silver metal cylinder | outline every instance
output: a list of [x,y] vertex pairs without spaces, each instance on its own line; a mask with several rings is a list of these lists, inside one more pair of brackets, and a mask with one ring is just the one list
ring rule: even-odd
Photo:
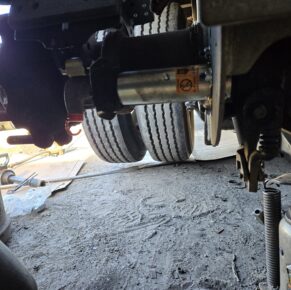
[[118,94],[123,105],[140,105],[175,102],[198,101],[205,100],[211,96],[211,76],[206,66],[192,66],[190,67],[149,71],[144,71],[125,73],[121,74],[118,79]]
[[35,178],[29,178],[29,179],[19,176],[12,176],[7,180],[9,180],[8,184],[20,184],[24,183],[26,186],[35,187],[41,187],[45,186],[45,181]]
[[0,180],[2,185],[15,184],[23,184],[32,187],[40,187],[45,186],[45,181],[39,179],[33,178],[25,178],[21,176],[16,176],[14,171],[9,169],[2,172]]
[[291,208],[289,208],[289,209],[281,221],[279,227],[279,237],[280,257],[280,290],[287,290],[291,289]]

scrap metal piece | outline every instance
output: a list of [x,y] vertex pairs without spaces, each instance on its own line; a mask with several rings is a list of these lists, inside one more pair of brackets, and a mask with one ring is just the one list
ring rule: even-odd
[[275,180],[277,180],[280,184],[291,185],[291,173],[288,173],[281,175],[275,178]]

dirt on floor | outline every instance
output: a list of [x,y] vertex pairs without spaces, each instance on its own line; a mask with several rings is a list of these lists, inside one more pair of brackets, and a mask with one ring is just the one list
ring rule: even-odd
[[[189,163],[174,165],[152,167],[121,174],[109,175],[104,177],[74,181],[67,191],[58,193],[48,200],[47,209],[41,213],[13,219],[13,232],[9,247],[24,263],[35,277],[40,289],[90,289],[94,290],[109,289],[168,289],[256,289],[258,283],[265,280],[266,274],[265,266],[263,226],[256,221],[252,214],[255,209],[261,206],[261,193],[248,193],[235,170],[235,160],[231,158],[218,161]],[[278,159],[267,165],[267,171],[275,176],[290,170],[290,163],[284,159]],[[111,169],[110,165],[105,165],[92,156],[87,161],[82,173],[94,172],[98,168]],[[285,200],[289,187],[282,187]]]

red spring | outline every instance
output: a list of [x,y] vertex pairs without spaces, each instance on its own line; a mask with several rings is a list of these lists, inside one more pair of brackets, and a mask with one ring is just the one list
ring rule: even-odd
[[80,129],[78,132],[74,133],[71,131],[71,127],[75,125],[83,122],[83,114],[69,114],[66,120],[65,125],[65,129],[68,134],[68,135],[72,136],[76,136],[80,134],[82,130]]

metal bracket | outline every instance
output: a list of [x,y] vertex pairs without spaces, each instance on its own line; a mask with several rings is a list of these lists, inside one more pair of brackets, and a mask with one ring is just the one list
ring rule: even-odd
[[246,182],[249,180],[249,176],[248,163],[245,156],[244,152],[244,148],[242,146],[237,152],[236,161],[237,167],[237,171],[238,169],[240,173],[240,177],[244,179],[245,183]]
[[260,152],[256,151],[253,152],[250,156],[248,160],[247,159],[245,155],[244,149],[243,147],[237,151],[237,168],[240,172],[241,178],[243,178],[247,185],[249,191],[252,192],[257,192],[258,188],[258,182],[263,181],[264,181],[265,177],[265,175],[262,169],[262,163],[264,159],[264,157]]
[[262,169],[262,163],[264,159],[264,157],[260,152],[256,151],[251,154],[248,162],[249,178],[248,183],[247,181],[247,186],[250,192],[257,192],[258,188],[258,182],[263,181],[264,181],[265,177],[265,175]]

